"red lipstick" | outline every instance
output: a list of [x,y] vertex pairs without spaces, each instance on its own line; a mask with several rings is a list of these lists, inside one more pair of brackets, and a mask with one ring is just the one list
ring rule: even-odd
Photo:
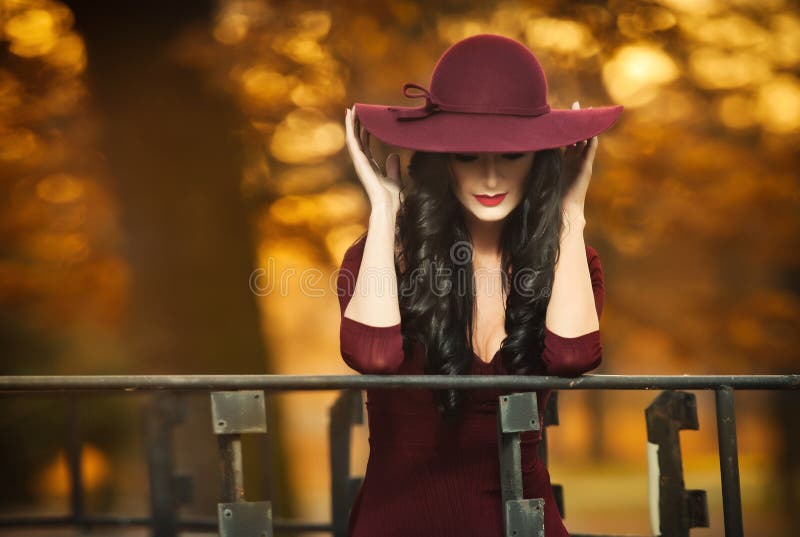
[[499,193],[501,194],[489,195],[474,195],[475,198],[482,204],[486,206],[495,206],[499,204],[503,201],[507,194],[508,193]]

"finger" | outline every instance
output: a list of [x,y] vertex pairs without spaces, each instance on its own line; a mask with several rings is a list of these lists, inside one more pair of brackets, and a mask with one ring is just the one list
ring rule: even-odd
[[352,109],[348,109],[346,120],[346,145],[351,158],[356,166],[358,166],[357,162],[358,158],[357,156],[360,151],[359,143],[356,136],[355,131],[357,127]]
[[571,145],[571,149],[572,148],[574,153],[578,154],[582,154],[586,146],[586,140],[581,140]]
[[362,132],[362,124],[359,118],[355,112],[355,107],[352,108],[351,114],[354,118],[354,133],[360,150],[363,151]]
[[591,163],[594,159],[599,142],[598,136],[595,136],[590,139],[588,144],[585,150],[585,157],[587,161]]
[[355,117],[356,125],[355,133],[359,148],[362,152],[366,150],[365,148],[364,133],[366,130],[363,124],[358,115],[354,113]]
[[572,109],[580,109],[580,106],[578,101],[576,101],[572,103]]
[[348,148],[352,155],[360,151],[360,144],[356,133],[359,126],[359,124],[352,108],[347,110],[346,125],[346,140]]
[[387,178],[396,183],[399,183],[400,179],[400,159],[398,153],[392,153],[387,157],[386,164],[386,174]]
[[362,129],[359,137],[361,151],[362,151],[373,170],[382,175],[382,171],[380,166],[373,156],[370,145],[370,138],[371,136],[368,130],[362,125]]
[[352,109],[346,109],[345,126],[345,134],[346,144],[349,150],[351,149],[351,145],[354,140],[353,132],[354,126],[354,122],[352,114]]
[[348,120],[346,123],[346,137],[347,147],[357,172],[360,174],[368,170],[372,170],[372,167],[367,158],[361,149],[355,131],[355,123],[354,112],[352,109],[348,111]]
[[356,131],[360,150],[365,154],[370,165],[377,173],[382,174],[380,166],[375,160],[372,154],[370,144],[370,134],[356,114],[357,127]]
[[362,150],[367,151],[368,149],[367,142],[365,137],[366,129],[360,121],[359,120],[359,125],[358,136],[361,146]]
[[[369,131],[365,128],[363,128],[362,137],[361,139],[362,143],[362,148],[365,154],[370,162],[375,163],[371,150],[370,143],[370,135]],[[378,171],[380,171],[380,167],[378,165]]]

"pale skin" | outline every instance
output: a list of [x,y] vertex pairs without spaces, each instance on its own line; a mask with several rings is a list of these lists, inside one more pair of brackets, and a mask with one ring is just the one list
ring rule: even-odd
[[[473,241],[473,264],[476,274],[475,320],[472,345],[479,359],[488,362],[496,355],[505,337],[505,296],[499,292],[501,270],[499,248],[501,223],[522,199],[524,182],[535,158],[535,152],[522,153],[479,153],[451,155],[449,159],[454,193],[464,207],[467,225]],[[394,264],[395,249],[394,234],[396,215],[400,205],[400,163],[398,154],[389,154],[383,174],[374,162],[368,148],[368,134],[358,126],[353,108],[346,112],[346,144],[356,172],[368,196],[371,208],[367,237],[360,269],[353,295],[343,315],[364,324],[380,327],[396,325],[401,321]],[[566,185],[562,205],[564,228],[560,240],[560,255],[555,265],[553,286],[544,324],[548,330],[563,337],[574,338],[600,329],[585,251],[584,230],[585,225],[584,208],[598,141],[596,136],[563,149],[564,166],[561,179]],[[494,207],[483,206],[474,195],[507,193],[502,202]],[[377,279],[384,292],[371,292]],[[571,108],[580,108],[576,101]]]

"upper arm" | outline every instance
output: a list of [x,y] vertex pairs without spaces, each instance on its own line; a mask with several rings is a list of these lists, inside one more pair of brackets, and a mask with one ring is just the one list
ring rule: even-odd
[[360,268],[366,236],[365,234],[349,248],[345,255],[337,276],[337,290],[340,306],[340,350],[343,360],[353,369],[362,373],[394,373],[400,366],[404,357],[402,343],[401,322],[391,326],[375,327],[344,316],[345,311],[353,295]]
[[[599,329],[576,337],[565,337],[554,333],[545,327],[544,348],[542,354],[542,360],[548,375],[563,376],[577,376],[594,369],[599,366],[602,361],[602,347]],[[596,309],[599,320],[603,308],[605,296],[604,277],[599,255],[593,247],[586,245],[586,252]]]
[[365,234],[347,249],[342,262],[337,274],[337,295],[339,300],[341,315],[343,316],[348,304],[352,298],[358,273],[359,273],[361,258],[363,254],[364,240]]

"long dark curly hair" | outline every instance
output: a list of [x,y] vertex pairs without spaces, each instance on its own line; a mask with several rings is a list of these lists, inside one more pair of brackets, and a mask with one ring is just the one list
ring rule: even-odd
[[[471,241],[461,203],[452,191],[449,154],[417,152],[412,155],[408,169],[411,183],[403,186],[396,230],[400,247],[397,260],[398,285],[404,349],[408,351],[415,342],[423,344],[425,351],[425,373],[447,375],[468,374],[471,363],[475,288]],[[545,316],[550,297],[562,226],[561,208],[562,188],[560,180],[562,155],[559,149],[537,151],[526,183],[523,199],[503,221],[501,235],[502,285],[506,300],[505,328],[507,336],[500,349],[502,363],[508,374],[535,374],[542,371],[541,355],[543,348]],[[454,422],[461,416],[460,409],[464,395],[460,390],[435,390],[435,397],[440,415],[447,422]]]

